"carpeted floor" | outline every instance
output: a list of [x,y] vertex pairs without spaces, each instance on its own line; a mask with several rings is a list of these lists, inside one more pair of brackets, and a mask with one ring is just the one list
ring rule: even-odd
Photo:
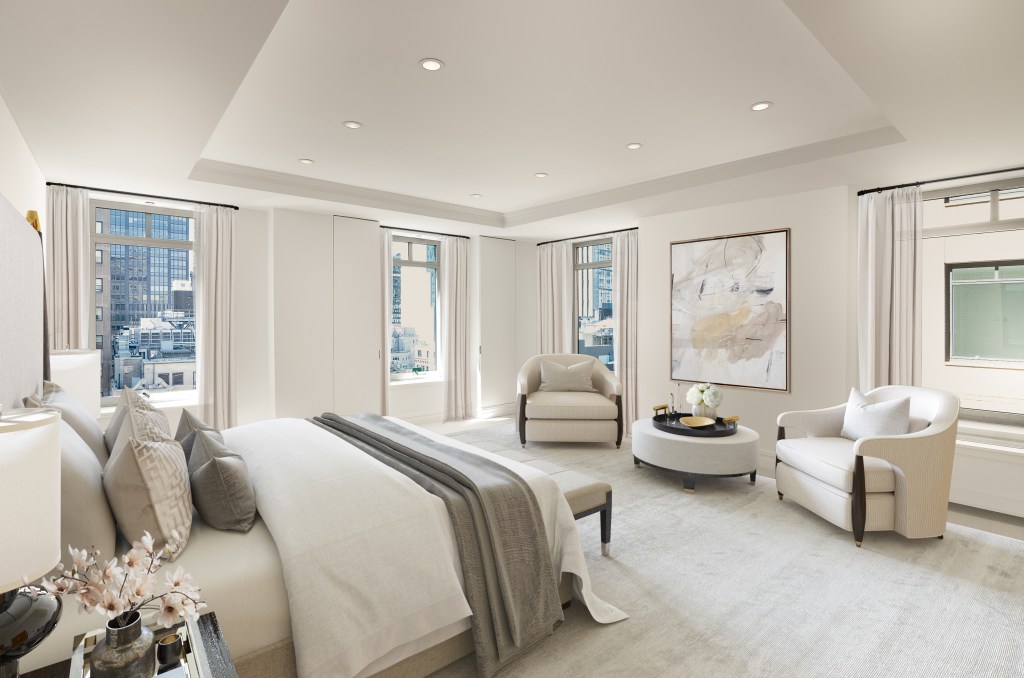
[[[532,444],[522,451],[510,424],[456,433],[452,436],[518,460],[541,458],[610,482],[615,490],[611,558],[601,557],[597,515],[578,522],[596,592],[631,615],[627,621],[605,626],[594,623],[578,602],[566,611],[566,621],[552,636],[499,674],[503,677],[620,676],[992,676],[1024,676],[1024,542],[950,523],[944,540],[907,540],[892,533],[867,533],[863,547],[857,550],[850,535],[789,501],[778,502],[773,479],[758,479],[755,487],[746,478],[698,479],[696,494],[683,493],[681,476],[633,464],[627,439],[620,451],[610,445]],[[473,660],[467,658],[435,674],[437,678],[474,677]]]

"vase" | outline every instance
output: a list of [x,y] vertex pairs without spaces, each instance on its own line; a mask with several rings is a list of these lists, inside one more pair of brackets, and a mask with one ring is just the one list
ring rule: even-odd
[[91,678],[151,678],[155,675],[156,667],[153,632],[142,624],[139,611],[130,613],[127,624],[122,627],[115,627],[113,620],[107,622],[105,637],[99,640],[89,656],[90,672]]
[[698,417],[707,417],[715,420],[717,416],[717,408],[701,403],[698,404],[693,406],[692,415]]

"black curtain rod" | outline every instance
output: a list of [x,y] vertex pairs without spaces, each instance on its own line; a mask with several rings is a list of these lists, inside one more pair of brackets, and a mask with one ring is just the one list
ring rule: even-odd
[[965,179],[973,178],[995,174],[1020,171],[1024,171],[1024,166],[1009,168],[962,175],[921,181],[862,190],[858,191],[857,195],[860,196],[870,193],[915,186],[920,186],[926,184]]
[[222,207],[238,210],[238,206],[203,201],[178,198],[148,194],[100,188],[67,184],[56,182],[46,182],[46,186],[60,186],[104,193],[129,196],[158,199],[186,203],[202,204],[204,205]]
[[468,236],[453,234],[446,234],[427,231],[380,225],[380,228],[411,233],[438,236],[446,236],[467,239],[471,238]]
[[571,240],[575,240],[589,238],[593,238],[605,235],[611,235],[617,233],[626,232],[636,230],[638,230],[638,227],[629,228],[593,234],[569,237],[560,239],[538,243],[538,246]]

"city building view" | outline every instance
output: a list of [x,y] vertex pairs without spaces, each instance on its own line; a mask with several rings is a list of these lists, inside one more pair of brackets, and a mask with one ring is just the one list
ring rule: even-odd
[[95,205],[95,347],[101,350],[101,396],[115,396],[124,388],[155,390],[188,390],[196,387],[196,328],[193,297],[194,261],[192,247],[194,220],[188,213],[172,210],[162,213]]
[[437,371],[438,316],[437,297],[438,243],[426,240],[394,236],[392,250],[394,264],[392,268],[391,341],[391,353],[390,372],[397,378]]
[[611,370],[615,370],[612,282],[612,265],[611,242],[592,243],[575,247],[575,284],[577,319],[577,353],[590,355],[598,359]]

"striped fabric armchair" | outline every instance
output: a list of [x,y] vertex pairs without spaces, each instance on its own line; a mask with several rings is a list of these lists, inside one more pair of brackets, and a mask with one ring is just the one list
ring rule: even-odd
[[[942,537],[945,530],[960,401],[953,394],[935,389],[905,386],[882,386],[864,395],[873,403],[910,397],[910,432],[906,434],[861,438],[854,441],[840,436],[847,404],[819,410],[786,412],[778,417],[778,438],[776,454],[776,480],[779,499],[787,497],[843,529],[853,532],[856,545],[861,546],[865,531],[894,531],[909,538]],[[807,437],[787,439],[787,427],[802,430]]]

